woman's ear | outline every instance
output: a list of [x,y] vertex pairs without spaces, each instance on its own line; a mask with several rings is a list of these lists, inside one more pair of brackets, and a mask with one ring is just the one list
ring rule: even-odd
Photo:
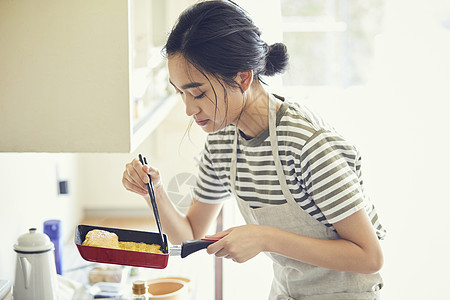
[[238,72],[238,73],[235,80],[239,85],[241,89],[242,94],[243,93],[247,91],[251,85],[253,81],[253,71],[247,71],[243,72]]

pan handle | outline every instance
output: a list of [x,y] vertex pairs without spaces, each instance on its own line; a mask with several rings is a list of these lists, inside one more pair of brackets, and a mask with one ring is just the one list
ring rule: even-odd
[[215,243],[219,239],[201,239],[197,240],[193,240],[185,241],[182,243],[181,252],[181,258],[183,258],[193,253],[206,248],[211,244]]

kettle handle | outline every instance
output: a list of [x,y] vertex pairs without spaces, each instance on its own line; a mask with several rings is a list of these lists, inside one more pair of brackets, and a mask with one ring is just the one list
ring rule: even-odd
[[28,289],[30,286],[30,282],[31,270],[32,266],[31,264],[26,257],[20,256],[19,258],[22,271],[23,271],[23,275],[25,287],[25,289]]

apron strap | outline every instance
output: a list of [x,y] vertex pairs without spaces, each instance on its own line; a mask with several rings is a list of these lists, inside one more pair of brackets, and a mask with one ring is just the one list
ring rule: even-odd
[[297,204],[290,191],[288,187],[286,182],[286,178],[284,172],[279,155],[278,141],[276,131],[276,106],[277,108],[275,97],[271,94],[269,94],[269,131],[271,147],[276,169],[277,175],[281,188],[283,194],[287,202],[293,204]]
[[232,190],[234,195],[237,196],[235,182],[236,184],[236,179],[237,171],[236,173],[237,163],[237,138],[239,133],[238,132],[238,127],[236,126],[234,137],[232,153],[230,169],[230,173],[231,189]]
[[[279,156],[278,147],[278,142],[276,132],[276,100],[272,94],[269,94],[269,131],[272,154],[274,159],[277,175],[280,185],[283,194],[287,202],[297,204],[290,191],[288,187],[286,182],[286,178],[281,163]],[[237,161],[237,150],[238,134],[239,134],[237,125],[234,136],[233,146],[230,169],[230,174],[231,188],[235,196],[237,196],[236,189]]]

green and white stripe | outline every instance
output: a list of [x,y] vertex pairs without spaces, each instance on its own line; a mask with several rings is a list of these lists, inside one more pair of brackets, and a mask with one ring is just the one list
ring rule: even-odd
[[[277,133],[280,158],[282,163],[288,186],[294,198],[302,208],[319,221],[329,227],[362,208],[366,210],[379,237],[383,239],[385,232],[378,220],[376,210],[364,192],[361,171],[361,157],[356,148],[347,142],[319,117],[298,104],[284,102],[277,113]],[[238,139],[236,191],[240,198],[248,202],[251,207],[256,208],[286,203],[279,185],[270,145],[268,129],[253,139],[247,140],[239,135]],[[232,195],[230,181],[230,167],[235,126],[230,125],[222,130],[209,135],[200,161],[197,185],[193,190],[194,198],[204,203],[216,203],[226,200]]]

